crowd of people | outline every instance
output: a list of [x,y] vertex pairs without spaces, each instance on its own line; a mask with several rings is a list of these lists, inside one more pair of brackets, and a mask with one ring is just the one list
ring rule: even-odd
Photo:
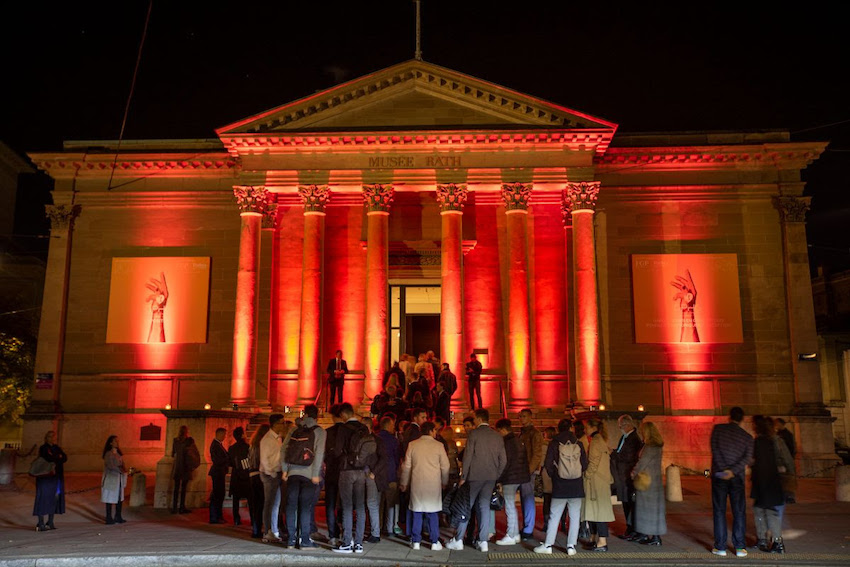
[[[485,552],[496,534],[495,511],[504,511],[507,527],[494,544],[508,546],[531,541],[537,518],[535,498],[543,497],[543,541],[533,548],[536,553],[551,554],[559,531],[566,532],[566,553],[575,555],[580,542],[590,552],[609,551],[609,524],[615,520],[612,493],[622,502],[626,528],[619,538],[649,546],[660,546],[667,531],[662,469],[663,438],[655,423],[645,420],[638,427],[627,413],[617,421],[620,436],[611,450],[605,420],[593,418],[582,421],[560,420],[558,426],[537,430],[530,409],[520,411],[518,428],[506,417],[491,426],[489,411],[479,407],[463,420],[467,441],[462,451],[448,420],[421,407],[407,408],[402,420],[389,404],[374,416],[358,416],[349,402],[332,405],[333,424],[325,430],[318,425],[319,407],[306,405],[301,416],[293,422],[276,412],[254,434],[249,443],[241,426],[232,431],[234,442],[225,450],[226,429],[219,427],[209,449],[212,490],[209,501],[209,522],[224,523],[225,481],[229,470],[234,524],[241,525],[240,503],[246,499],[253,538],[307,550],[324,540],[337,553],[363,553],[365,543],[378,543],[384,535],[405,538],[416,551],[426,536],[432,550],[473,548]],[[754,416],[755,440],[743,427],[743,410],[732,408],[729,422],[715,426],[710,439],[712,455],[711,479],[714,516],[714,555],[725,555],[727,542],[726,507],[729,499],[733,515],[732,542],[737,556],[746,556],[745,469],[751,467],[753,512],[760,551],[783,554],[782,519],[786,503],[794,502],[794,439],[781,420]],[[49,431],[38,456],[50,465],[51,472],[37,477],[34,511],[40,531],[55,529],[54,515],[65,512],[62,464],[68,459]],[[118,438],[111,434],[104,445],[101,495],[107,524],[123,523],[122,510],[127,475]],[[186,426],[182,426],[172,445],[174,486],[171,513],[186,513],[186,486],[200,463],[200,453]],[[328,536],[319,533],[315,513],[323,489]],[[440,538],[441,527],[452,534],[444,543]],[[515,506],[519,494],[520,514]]]

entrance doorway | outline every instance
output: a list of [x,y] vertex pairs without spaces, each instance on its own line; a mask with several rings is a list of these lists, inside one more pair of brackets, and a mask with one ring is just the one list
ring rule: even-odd
[[399,360],[400,356],[405,353],[414,357],[413,363],[419,354],[432,350],[439,359],[440,353],[440,325],[441,289],[439,285],[390,285],[390,346],[391,362]]

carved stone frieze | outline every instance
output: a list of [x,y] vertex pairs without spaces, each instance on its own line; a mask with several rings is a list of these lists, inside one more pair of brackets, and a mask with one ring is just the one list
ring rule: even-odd
[[304,212],[315,212],[324,213],[327,204],[330,198],[330,191],[328,185],[302,185],[298,187],[298,193],[302,201],[304,208]]
[[233,191],[239,208],[241,213],[255,213],[264,214],[268,208],[269,202],[269,192],[264,186],[234,186]]
[[572,226],[572,202],[569,195],[568,190],[564,189],[562,193],[562,197],[560,205],[560,209],[562,216],[562,220],[565,226]]
[[507,211],[516,210],[526,211],[528,207],[528,203],[531,193],[533,187],[531,183],[509,183],[502,185],[501,195]]
[[571,182],[567,184],[566,192],[569,197],[571,207],[571,211],[585,210],[589,210],[593,211],[595,209],[601,182],[595,181],[588,182],[582,181],[580,182]]
[[362,186],[364,201],[367,212],[388,212],[394,195],[394,190],[392,185],[386,184],[371,184]]
[[468,190],[466,184],[455,184],[443,184],[437,185],[436,194],[438,202],[442,211],[462,211],[468,196]]

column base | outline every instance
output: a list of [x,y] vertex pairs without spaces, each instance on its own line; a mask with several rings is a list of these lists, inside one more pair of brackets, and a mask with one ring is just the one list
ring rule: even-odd
[[832,417],[830,412],[827,408],[825,404],[818,402],[808,402],[806,403],[797,403],[792,411],[792,415],[797,416],[826,417]]

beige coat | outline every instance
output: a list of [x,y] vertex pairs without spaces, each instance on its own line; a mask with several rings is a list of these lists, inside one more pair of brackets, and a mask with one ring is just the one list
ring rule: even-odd
[[584,519],[593,522],[609,522],[614,521],[613,509],[611,499],[611,485],[613,481],[610,470],[610,459],[608,445],[601,435],[592,436],[589,446],[588,457],[588,467],[584,475],[585,502],[584,513]]
[[410,497],[409,510],[417,512],[440,512],[442,508],[442,487],[448,482],[449,470],[449,461],[443,444],[429,435],[425,435],[409,444],[401,470],[400,484],[408,487]]

